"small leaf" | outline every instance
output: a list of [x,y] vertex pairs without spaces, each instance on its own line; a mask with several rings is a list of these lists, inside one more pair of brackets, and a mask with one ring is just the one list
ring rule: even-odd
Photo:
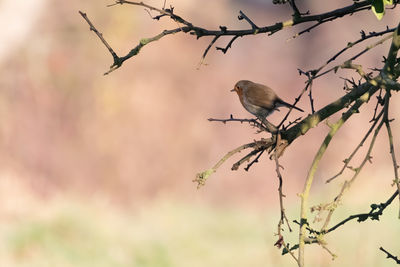
[[373,0],[372,5],[372,10],[375,15],[379,21],[380,20],[381,20],[384,15],[385,12],[384,7],[384,1],[393,1],[391,0]]

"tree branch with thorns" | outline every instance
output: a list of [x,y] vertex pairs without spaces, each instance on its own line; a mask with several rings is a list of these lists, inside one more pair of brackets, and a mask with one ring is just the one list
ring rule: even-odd
[[[295,106],[307,93],[310,113],[306,116],[290,120],[291,108],[277,126],[256,119],[236,118],[232,115],[227,119],[209,118],[210,122],[220,122],[225,124],[238,122],[256,128],[258,133],[268,134],[267,138],[263,137],[239,146],[225,154],[213,167],[197,174],[194,180],[199,188],[204,185],[211,175],[217,171],[219,167],[240,152],[247,151],[247,153],[232,165],[232,170],[238,170],[242,165],[247,172],[255,164],[261,161],[262,156],[268,154],[270,159],[275,161],[275,171],[279,182],[278,193],[280,209],[280,217],[276,233],[278,238],[275,244],[284,254],[290,253],[298,266],[304,266],[305,254],[305,245],[317,244],[334,256],[324,239],[325,235],[343,227],[346,223],[354,219],[360,222],[370,219],[377,220],[397,196],[400,202],[400,185],[395,147],[396,139],[392,127],[394,118],[390,118],[390,103],[393,95],[400,90],[400,85],[397,81],[400,75],[400,59],[397,55],[400,48],[400,24],[398,20],[399,25],[376,31],[366,32],[360,28],[360,38],[348,43],[321,64],[318,68],[305,71],[298,69],[299,74],[305,77],[305,84],[295,99]],[[385,15],[385,10],[392,10],[397,8],[398,1],[384,0],[354,0],[352,4],[318,14],[312,14],[308,11],[302,12],[295,0],[273,0],[274,4],[290,5],[292,16],[262,27],[252,19],[250,14],[239,10],[237,19],[246,23],[247,29],[232,29],[222,25],[213,30],[194,24],[177,13],[174,7],[166,7],[166,0],[161,8],[137,1],[116,0],[110,7],[129,5],[141,7],[149,14],[151,19],[159,21],[165,17],[177,23],[177,28],[165,30],[148,38],[142,38],[126,55],[120,56],[85,13],[79,10],[79,13],[109,52],[114,60],[105,74],[109,74],[122,66],[125,61],[134,57],[146,46],[170,35],[185,33],[198,39],[209,37],[210,41],[202,55],[200,66],[213,47],[225,55],[241,37],[260,35],[270,36],[278,32],[301,25],[305,25],[291,39],[310,32],[324,24],[365,11],[372,11],[379,20]],[[375,142],[382,128],[386,128],[390,156],[393,167],[393,184],[397,191],[384,203],[371,205],[371,211],[367,213],[354,214],[331,225],[333,215],[367,163],[373,163],[371,154],[375,146]],[[354,171],[352,177],[344,182],[335,198],[330,202],[309,207],[310,194],[320,162],[337,134],[350,118],[359,113],[359,109],[368,102],[376,101],[369,128],[351,154],[344,160],[344,164],[337,174],[325,181],[328,184],[339,178],[345,170]],[[289,215],[285,212],[283,186],[285,180],[281,172],[282,167],[279,161],[287,147],[317,126],[341,111],[341,116],[333,123],[326,123],[330,129],[322,141],[309,169],[300,198],[301,206],[298,220],[293,220],[298,226],[298,243],[290,246],[283,232],[284,224],[291,233]],[[356,77],[337,77],[344,80],[344,93],[317,111],[312,91],[316,80],[331,74],[337,75],[344,70],[352,70]],[[377,66],[367,71],[358,60],[386,42],[391,42],[390,48],[384,57],[383,66]],[[320,218],[326,210],[327,214],[322,227],[317,231],[309,217],[309,211],[319,213]],[[350,165],[354,157],[361,153],[360,148],[369,142],[368,149],[361,162],[357,167]],[[386,255],[398,263],[398,258],[381,248]],[[338,61],[345,53],[352,52],[345,60]],[[364,44],[370,40],[376,40],[370,44]],[[228,40],[221,45],[223,39]],[[298,254],[293,254],[296,249]]]

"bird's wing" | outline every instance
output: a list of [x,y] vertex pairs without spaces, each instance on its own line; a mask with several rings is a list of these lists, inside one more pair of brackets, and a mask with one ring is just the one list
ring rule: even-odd
[[262,107],[269,109],[272,109],[274,104],[273,102],[277,97],[273,90],[266,86],[261,84],[251,84],[247,89],[245,93],[248,102],[249,102],[254,105]]

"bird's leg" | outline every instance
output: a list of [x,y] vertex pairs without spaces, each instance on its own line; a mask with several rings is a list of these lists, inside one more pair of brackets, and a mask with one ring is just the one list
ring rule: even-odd
[[277,133],[278,131],[277,127],[275,126],[267,120],[266,119],[265,117],[257,117],[261,120],[262,124],[264,124],[268,132],[272,133],[273,134]]

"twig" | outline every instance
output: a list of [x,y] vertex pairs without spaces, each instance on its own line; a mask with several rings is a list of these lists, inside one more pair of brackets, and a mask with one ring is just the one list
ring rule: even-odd
[[326,21],[321,21],[297,33],[291,37],[286,40],[288,42],[296,38],[305,33],[308,33],[313,29],[319,26],[325,22]]
[[[397,61],[397,55],[400,48],[400,23],[399,23],[396,30],[394,31],[392,41],[384,67],[382,71],[382,75],[387,82],[392,82],[398,78],[393,76],[393,72],[395,65]],[[399,194],[400,194],[400,185],[398,173],[398,169],[399,167],[397,163],[394,151],[393,141],[393,137],[388,116],[389,103],[390,95],[390,91],[388,88],[385,97],[385,104],[384,108],[385,110],[384,119],[386,127],[388,132],[390,148],[390,152],[392,159],[394,170],[395,178],[394,180],[398,190]],[[400,217],[400,207],[399,209],[399,219]],[[399,196],[399,202],[400,200],[400,195]]]
[[230,49],[234,41],[239,37],[242,37],[238,35],[236,36],[234,36],[229,42],[225,48],[220,47],[216,47],[216,50],[218,50],[222,51],[223,54],[227,54],[225,53],[229,50],[227,49]]
[[352,159],[356,154],[358,151],[364,144],[366,140],[372,132],[379,120],[379,119],[383,114],[383,109],[374,120],[374,122],[365,135],[361,141],[355,149],[348,158],[345,159],[344,162],[345,163],[341,170],[335,175],[327,180],[326,183],[328,183],[330,182],[336,178],[341,175],[348,166],[348,165]]
[[400,264],[400,259],[398,259],[398,257],[393,255],[386,250],[382,247],[378,248],[386,254],[386,258],[388,258],[392,259],[398,264]]
[[325,71],[321,73],[319,73],[321,70],[327,65],[324,65],[318,69],[313,71],[314,73],[318,73],[314,77],[313,75],[313,79],[316,79],[321,77],[333,71],[336,72],[339,68],[343,68],[344,67],[346,62],[351,62],[351,61],[356,59],[368,51],[382,44],[386,41],[392,38],[391,36],[386,36],[375,43],[368,46],[363,50],[359,53],[347,60],[342,63],[342,64],[334,66]]
[[[277,128],[279,129],[287,119],[293,108],[291,106],[282,120],[278,125]],[[308,84],[300,93],[296,99],[295,97],[295,102],[293,103],[293,107],[294,106],[298,103],[305,92],[308,88]],[[290,124],[287,126],[288,127]]]
[[221,122],[225,124],[227,123],[225,122],[231,122],[231,121],[235,122],[239,122],[241,123],[246,122],[255,127],[259,128],[260,131],[267,131],[267,129],[260,123],[255,119],[240,119],[234,118],[232,114],[231,114],[229,119],[219,119],[209,118],[208,121],[214,122],[212,121]]
[[251,26],[254,31],[254,33],[257,33],[257,30],[260,28],[249,18],[240,10],[239,13],[238,19],[240,20],[245,19]]
[[375,130],[375,131],[370,144],[367,152],[363,160],[360,165],[356,168],[354,170],[355,172],[352,178],[344,183],[339,194],[334,200],[330,206],[331,206],[327,217],[323,227],[322,226],[321,232],[325,232],[325,230],[327,227],[330,221],[332,215],[341,199],[346,191],[349,189],[356,179],[366,163],[371,160],[371,153],[375,143],[377,137],[384,122],[383,118],[381,121]]
[[86,14],[80,11],[79,12],[79,13],[87,22],[90,26],[90,30],[95,32],[96,34],[102,42],[107,48],[111,54],[113,58],[114,62],[113,63],[108,71],[103,74],[106,75],[114,71],[120,67],[123,63],[123,62],[132,57],[138,54],[142,48],[146,45],[150,43],[158,40],[167,35],[174,34],[178,32],[182,31],[182,28],[179,28],[171,30],[165,30],[161,33],[153,37],[141,39],[138,45],[131,50],[126,56],[120,57],[116,54],[109,44],[106,41],[103,37],[103,35],[99,32],[88,18]]
[[283,125],[282,128],[283,132],[284,131],[289,128],[289,127],[298,123],[302,118],[303,117],[299,117],[297,118],[293,121],[289,121],[287,125]]
[[352,219],[357,219],[358,222],[363,222],[367,220],[369,218],[372,220],[379,220],[379,218],[383,213],[383,212],[392,202],[397,196],[399,194],[397,190],[396,190],[392,196],[384,203],[378,204],[380,205],[374,204],[373,205],[372,203],[370,212],[352,215],[338,223],[324,232],[324,234],[330,233],[330,232],[334,231],[341,226],[342,226],[349,221],[354,220]]
[[211,41],[207,48],[205,50],[203,54],[200,62],[198,66],[198,68],[202,65],[208,52],[213,45],[218,39],[220,36],[218,35],[214,37]]
[[314,127],[327,118],[345,107],[349,105],[354,101],[366,93],[368,93],[367,97],[371,97],[379,88],[378,84],[382,82],[382,77],[378,76],[371,79],[370,83],[364,83],[354,89],[345,95],[334,101],[330,104],[319,110],[313,114],[308,116],[300,122],[295,125],[287,130],[281,133],[283,139],[287,140],[290,144],[298,137],[305,134],[309,130]]
[[[158,19],[164,16],[168,16],[173,20],[184,25],[185,26],[165,31],[152,38],[141,39],[147,41],[143,44],[142,42],[130,51],[126,56],[119,57],[115,54],[96,29],[96,33],[113,56],[114,61],[109,70],[104,74],[108,74],[122,66],[122,63],[126,60],[138,54],[140,49],[146,44],[159,39],[164,36],[180,32],[193,34],[198,38],[205,36],[214,36],[214,38],[222,36],[242,37],[241,36],[266,33],[273,34],[285,28],[312,21],[321,22],[331,21],[332,20],[361,11],[370,7],[371,4],[369,0],[353,2],[353,4],[328,12],[315,15],[295,16],[292,19],[263,27],[259,27],[252,22],[242,11],[240,15],[251,25],[252,29],[240,30],[227,30],[226,27],[220,27],[220,30],[208,30],[204,28],[196,26],[174,13],[172,7],[169,9],[165,9],[165,1],[164,4],[164,8],[160,9],[142,2],[121,0],[116,0],[114,4],[108,5],[109,7],[117,5],[129,4],[143,7],[147,10],[156,11],[161,15],[151,18]],[[236,38],[233,38],[225,49],[217,48],[219,50],[226,52]],[[80,12],[80,13],[91,27],[91,31],[95,29],[92,23]],[[295,6],[291,7],[296,10]]]
[[351,58],[350,60],[353,60],[359,57],[365,53],[373,48],[375,48],[377,46],[382,44],[386,41],[392,38],[392,37],[393,36],[389,35],[381,39],[377,42],[368,46],[363,50]]
[[211,168],[207,170],[197,174],[195,180],[194,178],[193,182],[197,182],[198,186],[196,187],[199,188],[204,185],[209,176],[215,172],[225,161],[235,154],[240,152],[245,149],[255,147],[267,149],[274,144],[272,137],[268,139],[264,139],[243,145],[229,152],[221,159]]
[[371,122],[376,120],[376,116],[378,108],[378,107],[383,105],[384,101],[382,98],[382,88],[379,92],[378,96],[376,97],[377,99],[376,104],[374,109],[374,113],[372,119],[369,121]]
[[251,167],[253,164],[258,163],[258,161],[261,156],[265,151],[265,149],[261,150],[254,160],[253,160],[243,169],[246,171],[248,171]]
[[[282,226],[286,221],[289,231],[291,232],[292,230],[286,215],[283,203],[283,196],[284,198],[283,189],[283,179],[280,170],[281,166],[279,163],[279,156],[277,150],[275,150],[274,154],[273,154],[276,165],[276,171],[279,182],[278,193],[279,197],[280,209],[280,219],[278,223],[277,229],[278,233],[277,234],[279,238],[275,245],[279,248],[283,245],[284,249],[289,252],[295,261],[299,264],[299,260],[289,248],[288,244],[284,241],[284,238],[282,234]],[[281,142],[280,135],[278,132],[277,138],[277,142]]]
[[[106,47],[112,56],[114,61],[114,64],[112,65],[119,64],[116,62],[120,62],[120,59],[111,47],[103,37],[103,34],[98,31],[92,23],[87,16],[87,14],[81,11],[78,11],[80,15],[84,18],[89,25],[90,27],[90,31],[93,31],[98,37],[101,41]],[[122,64],[122,63],[123,62],[119,63]]]
[[[391,95],[389,90],[388,90],[385,97],[384,115],[383,120],[385,124],[388,134],[389,143],[390,149],[390,155],[391,155],[394,172],[394,183],[397,187],[397,189],[400,195],[400,185],[398,171],[399,165],[397,164],[393,141],[393,136],[390,124],[390,121],[388,117],[389,110],[389,106],[390,100],[389,102],[390,95]],[[400,208],[398,217],[400,218]],[[400,201],[400,196],[399,197],[399,203]]]
[[308,200],[309,194],[314,178],[315,173],[318,167],[319,163],[323,156],[333,137],[336,133],[341,127],[353,114],[357,112],[360,106],[368,100],[368,93],[365,93],[365,95],[361,96],[349,110],[343,114],[341,118],[334,124],[330,126],[331,129],[325,138],[318,151],[315,156],[308,173],[304,187],[303,191],[300,195],[301,199],[300,224],[299,237],[299,254],[298,258],[301,266],[304,266],[304,252],[305,240],[306,236],[305,233],[308,222],[307,218]]
[[[312,91],[313,79],[312,80],[311,78],[307,84],[309,92],[308,96],[309,96],[311,111],[311,114],[314,114],[315,113],[314,100],[312,95]],[[307,86],[306,89],[307,91]]]
[[390,77],[396,63],[397,58],[397,54],[400,48],[400,22],[397,27],[392,36],[393,36],[391,46],[389,50],[385,64],[382,71],[384,73],[388,76]]
[[[371,204],[371,210],[367,213],[356,214],[352,215],[345,219],[341,221],[329,229],[322,232],[314,230],[307,226],[306,225],[306,229],[310,234],[317,235],[325,235],[330,233],[334,231],[338,228],[344,225],[348,222],[354,219],[357,219],[357,222],[364,222],[369,218],[372,220],[379,220],[379,218],[383,213],[383,212],[393,201],[397,196],[398,195],[398,191],[396,190],[392,196],[384,203],[376,204]],[[318,243],[318,239],[312,239],[312,241],[306,240],[305,243],[308,244],[314,243]],[[290,249],[290,250],[294,250],[299,248],[299,247],[298,243],[291,248]],[[298,221],[294,220],[293,222],[299,225],[301,224]],[[283,254],[287,253],[286,250]]]
[[181,17],[173,13],[173,8],[167,9],[160,9],[150,5],[146,4],[143,2],[130,1],[122,0],[116,0],[114,4],[107,5],[107,7],[111,7],[119,4],[121,5],[126,4],[140,6],[142,6],[150,10],[153,10],[158,12],[163,15],[171,17],[171,19],[172,19],[189,27],[193,27],[193,25],[192,24]]
[[294,12],[293,17],[300,17],[301,15],[301,14],[295,3],[295,0],[289,0],[289,3],[292,8],[293,12]]
[[[245,162],[250,160],[250,158],[257,154],[261,152],[261,153],[265,151],[265,148],[256,148],[245,156],[235,163],[233,165],[231,168],[231,170],[238,170],[239,167]],[[245,168],[246,172],[247,171],[249,170]]]
[[387,33],[392,32],[396,29],[394,28],[390,28],[392,29],[387,29],[383,31],[377,32],[372,32],[367,35],[362,31],[362,37],[359,39],[355,41],[351,42],[348,43],[346,47],[341,50],[333,56],[326,62],[325,66],[336,59],[339,56],[347,50],[364,41],[371,38],[383,35]]

